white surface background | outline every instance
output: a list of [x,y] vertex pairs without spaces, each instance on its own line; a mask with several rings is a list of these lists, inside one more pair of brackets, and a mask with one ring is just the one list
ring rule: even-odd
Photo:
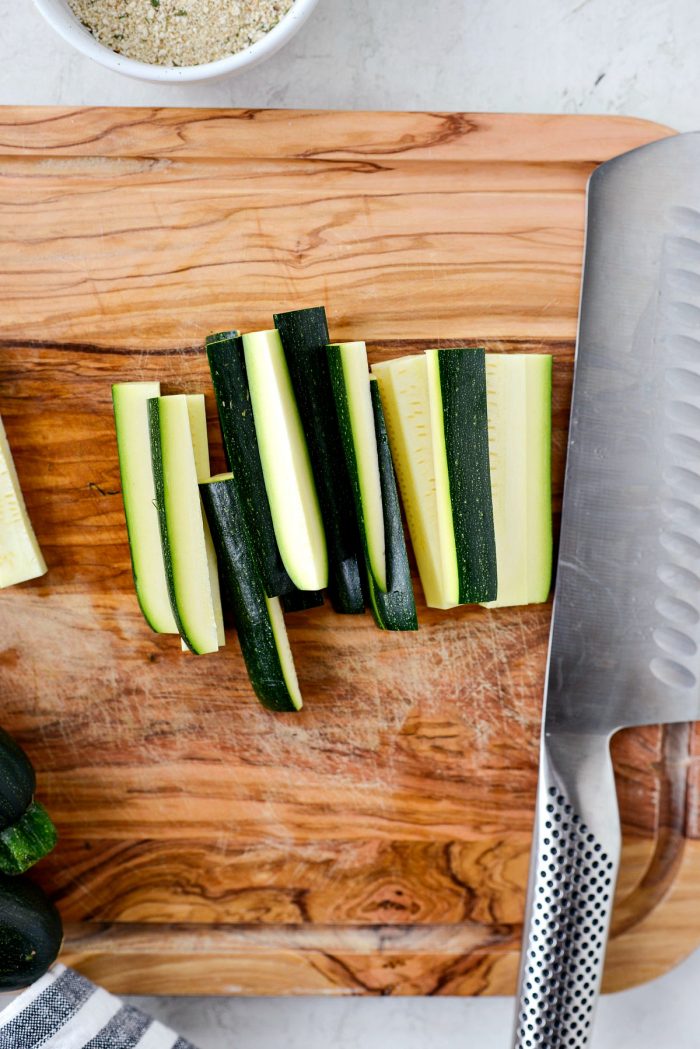
[[[0,0],[0,103],[375,108],[617,113],[647,117],[686,131],[700,127],[700,2],[691,0],[322,0],[316,13],[284,52],[239,78],[208,86],[158,87],[125,80],[78,57],[45,26],[28,0]],[[204,1049],[458,1049],[507,1049],[513,1004],[506,1000],[160,999],[138,1000]],[[700,954],[655,984],[601,1001],[593,1049],[696,1049],[696,999],[700,976]]]

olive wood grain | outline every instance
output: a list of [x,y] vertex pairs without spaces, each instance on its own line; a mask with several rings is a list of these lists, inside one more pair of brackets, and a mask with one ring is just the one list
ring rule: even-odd
[[[110,402],[111,382],[161,378],[165,391],[206,391],[215,469],[223,465],[202,341],[211,329],[268,327],[273,311],[325,302],[333,339],[365,338],[375,361],[435,345],[484,344],[490,350],[554,353],[554,490],[559,511],[579,286],[586,177],[599,161],[670,132],[652,124],[615,118],[176,110],[14,109],[0,111],[0,405],[49,575],[0,594],[0,682],[3,724],[25,744],[39,771],[39,794],[57,820],[61,844],[36,873],[60,905],[68,928],[65,959],[121,993],[505,993],[514,987],[536,778],[537,741],[550,609],[428,611],[419,596],[420,632],[409,637],[382,633],[365,617],[336,617],[327,607],[288,618],[306,705],[301,715],[271,715],[256,705],[233,637],[216,657],[185,656],[173,639],[152,634],[139,615],[131,583]],[[621,733],[614,746],[626,846],[606,986],[626,986],[667,969],[700,941],[698,822],[699,744],[688,726]]]

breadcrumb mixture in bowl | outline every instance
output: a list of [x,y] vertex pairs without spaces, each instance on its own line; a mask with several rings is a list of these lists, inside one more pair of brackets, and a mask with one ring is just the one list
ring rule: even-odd
[[244,50],[265,36],[292,7],[294,0],[67,0],[75,15],[100,43],[116,52],[134,60],[164,66],[194,66],[209,63]]

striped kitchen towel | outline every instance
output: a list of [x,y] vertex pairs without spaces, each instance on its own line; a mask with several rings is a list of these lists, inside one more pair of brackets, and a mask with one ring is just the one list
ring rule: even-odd
[[0,1014],[0,1049],[121,1049],[195,1049],[191,1044],[157,1021],[98,987],[73,970],[57,964],[43,977],[13,1000]]

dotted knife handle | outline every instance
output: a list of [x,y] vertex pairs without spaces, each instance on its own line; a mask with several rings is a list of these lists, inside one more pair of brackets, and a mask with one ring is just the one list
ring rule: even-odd
[[547,750],[543,752],[530,874],[514,1046],[518,1049],[584,1049],[589,1043],[593,1016],[601,981],[620,851],[619,820],[614,779],[607,741],[595,739],[593,761],[590,752],[567,789],[560,776],[555,775]]

